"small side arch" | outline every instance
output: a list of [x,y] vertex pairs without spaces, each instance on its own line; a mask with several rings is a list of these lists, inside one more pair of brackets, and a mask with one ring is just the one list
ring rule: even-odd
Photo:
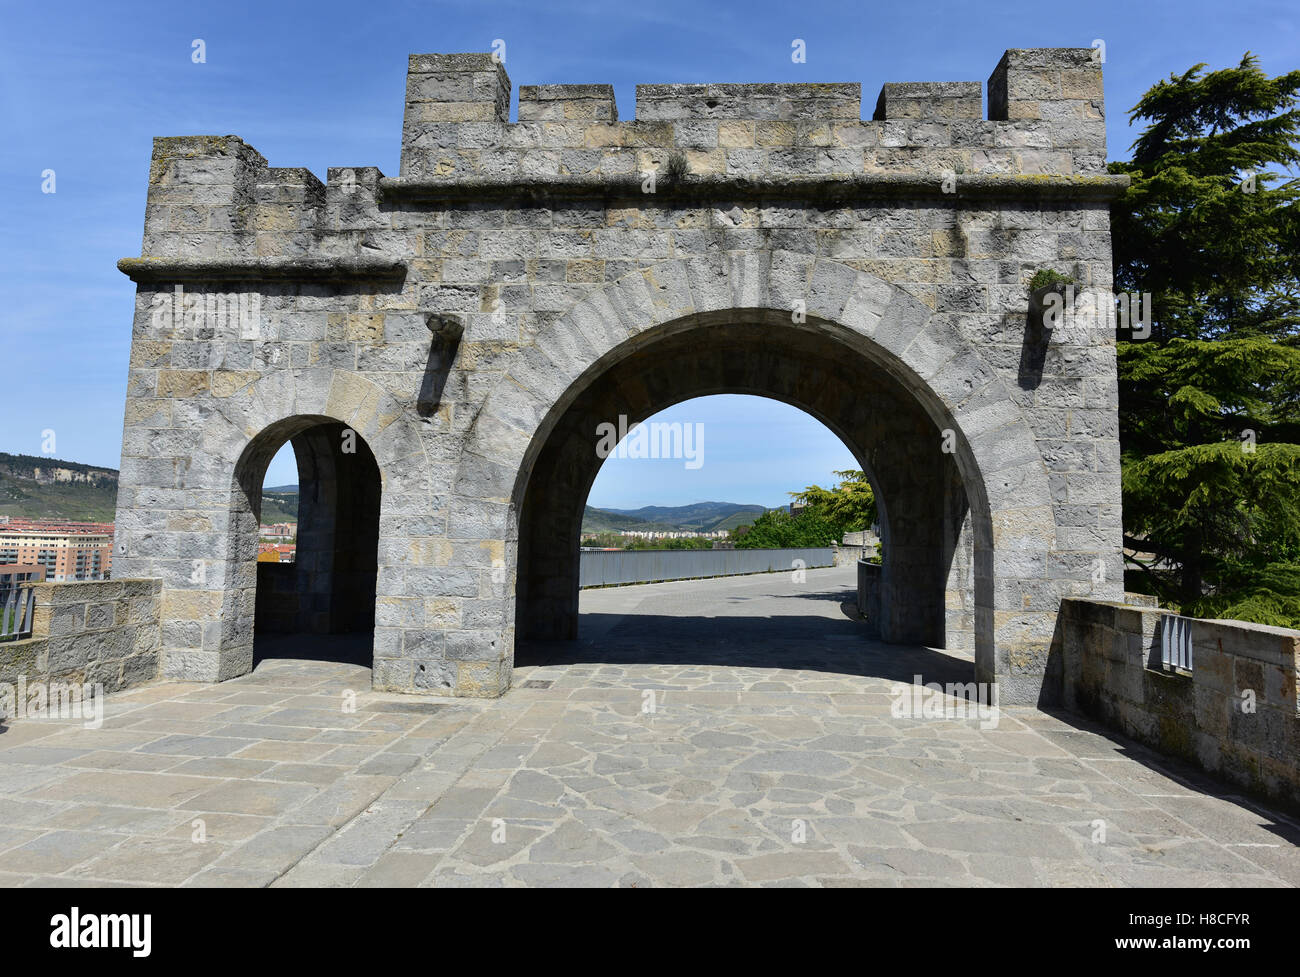
[[[225,398],[205,421],[199,455],[225,467],[224,528],[221,558],[195,568],[196,574],[221,581],[221,615],[205,626],[216,629],[219,679],[249,672],[254,663],[254,636],[260,630],[312,634],[373,634],[379,596],[401,590],[400,573],[380,571],[379,539],[385,523],[400,532],[412,513],[426,513],[429,503],[429,470],[421,438],[396,401],[370,381],[341,370],[301,370],[270,374]],[[257,562],[262,483],[271,458],[290,441],[298,461],[300,496],[298,552],[294,565],[278,567]]]

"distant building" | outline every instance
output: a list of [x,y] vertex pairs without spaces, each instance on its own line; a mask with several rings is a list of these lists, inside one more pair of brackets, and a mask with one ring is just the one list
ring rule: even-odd
[[729,535],[728,530],[719,530],[706,532],[696,531],[659,531],[637,530],[617,530],[616,534],[623,537],[652,540],[665,539],[685,539],[689,538],[718,539],[726,539]]
[[21,564],[24,568],[41,567],[44,581],[65,582],[107,579],[111,569],[113,534],[113,523],[88,523],[63,520],[35,520],[10,517],[0,528],[0,564],[7,568]]
[[291,563],[295,561],[296,555],[296,544],[285,544],[264,542],[259,544],[258,562],[268,562]]
[[41,565],[5,564],[0,566],[0,591],[4,591],[18,584],[41,582],[45,580],[45,570]]
[[259,526],[259,535],[262,539],[273,540],[296,540],[297,523],[279,523],[268,525],[264,524]]
[[21,565],[9,564],[0,566],[0,608],[5,608],[14,590],[26,584],[45,581],[45,571],[43,566],[37,565]]

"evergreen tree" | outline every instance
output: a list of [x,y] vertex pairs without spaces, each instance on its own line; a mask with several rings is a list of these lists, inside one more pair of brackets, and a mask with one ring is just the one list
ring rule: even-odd
[[829,490],[814,484],[799,492],[790,494],[796,503],[806,506],[802,514],[812,514],[832,525],[838,541],[845,532],[853,532],[868,529],[876,521],[876,505],[872,489],[864,473],[858,470],[845,470],[832,473],[841,481]]
[[1300,206],[1300,182],[1277,171],[1300,162],[1299,70],[1270,79],[1248,53],[1237,67],[1207,73],[1200,64],[1151,88],[1130,114],[1148,122],[1128,163],[1111,163],[1110,172],[1129,174],[1133,183],[1112,214],[1116,290],[1151,294],[1154,305],[1149,339],[1119,334],[1120,412],[1126,542],[1139,556],[1130,559],[1130,585],[1178,604],[1184,613],[1300,627]]

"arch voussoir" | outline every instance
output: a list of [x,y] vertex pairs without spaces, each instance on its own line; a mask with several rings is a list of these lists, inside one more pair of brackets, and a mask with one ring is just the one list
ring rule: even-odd
[[720,312],[735,307],[727,259],[721,252],[702,255],[697,255],[685,260],[685,267],[691,295],[693,308],[696,313]]
[[843,322],[843,311],[858,284],[860,272],[839,262],[825,259],[819,259],[814,263],[807,291],[807,314],[834,322]]

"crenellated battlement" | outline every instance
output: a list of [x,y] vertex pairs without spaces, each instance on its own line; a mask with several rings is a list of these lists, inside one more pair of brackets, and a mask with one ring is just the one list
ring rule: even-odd
[[634,118],[620,121],[612,85],[595,84],[521,86],[517,122],[509,121],[511,82],[502,64],[486,53],[412,55],[409,59],[399,175],[390,179],[373,167],[332,167],[324,184],[305,168],[272,168],[258,152],[236,136],[190,136],[154,140],[143,255],[177,259],[362,258],[385,246],[393,209],[441,200],[521,200],[640,197],[653,192],[659,200],[800,200],[825,204],[882,196],[1023,197],[1109,195],[1117,178],[1106,177],[1101,68],[1087,48],[1008,50],[988,80],[988,118],[982,109],[984,86],[977,82],[892,82],[884,84],[866,120],[860,83],[638,84]]
[[772,84],[692,84],[638,85],[636,89],[636,119],[644,121],[681,121],[698,119],[788,121],[857,120],[861,114],[861,85],[857,83],[828,84],[808,83],[776,83]]
[[862,91],[859,83],[638,84],[634,119],[619,121],[611,85],[526,86],[520,90],[518,122],[508,122],[510,82],[501,65],[485,54],[412,56],[400,176],[413,179],[509,177],[619,176],[661,166],[663,153],[686,150],[689,173],[698,176],[722,175],[739,177],[941,172],[1005,175],[1078,175],[1104,172],[1105,144],[1101,70],[1090,49],[1034,49],[1006,51],[989,80],[989,114],[984,117],[980,82],[886,82],[868,119],[862,119]]

